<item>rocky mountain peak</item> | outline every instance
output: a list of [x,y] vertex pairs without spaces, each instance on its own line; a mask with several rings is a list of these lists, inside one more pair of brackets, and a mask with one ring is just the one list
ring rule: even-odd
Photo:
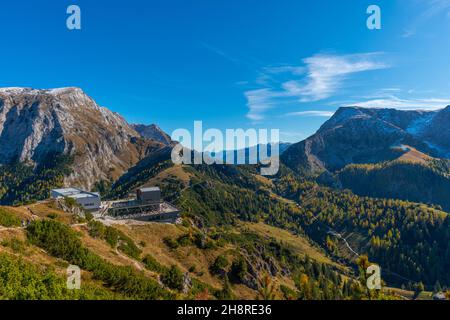
[[292,168],[301,171],[321,171],[325,170],[334,171],[339,170],[349,164],[357,163],[376,163],[393,160],[401,156],[395,146],[400,145],[408,145],[429,156],[449,158],[450,154],[450,117],[449,108],[436,111],[410,110],[398,110],[390,108],[381,108],[377,109],[354,107],[344,107],[337,110],[334,116],[324,123],[317,133],[304,141],[290,147],[283,156],[286,164]]
[[3,88],[0,88],[0,94],[5,95],[13,96],[14,95],[52,95],[56,96],[61,95],[85,95],[82,89],[77,87],[69,87],[50,89],[37,89],[25,87],[7,87]]
[[356,107],[340,107],[335,113],[328,121],[323,124],[319,131],[324,131],[332,128],[338,125],[341,125],[346,122],[351,120],[358,119],[368,118],[371,116],[366,113],[364,108]]
[[96,181],[115,179],[145,156],[145,154],[154,148],[161,147],[160,143],[146,141],[119,115],[103,107],[98,106],[95,101],[78,87],[52,89],[12,88],[0,88],[0,165],[16,160],[30,162],[37,165],[43,162],[50,154],[66,154],[74,157],[73,174],[67,179],[66,183],[90,189]]
[[155,124],[148,125],[140,124],[134,124],[133,123],[132,128],[136,130],[143,138],[150,139],[160,142],[166,145],[171,145],[172,141],[171,137],[166,133],[158,126]]

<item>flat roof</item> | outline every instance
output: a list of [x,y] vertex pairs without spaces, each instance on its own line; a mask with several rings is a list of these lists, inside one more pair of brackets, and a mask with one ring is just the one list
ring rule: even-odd
[[94,193],[88,192],[75,188],[61,188],[59,189],[52,189],[51,191],[56,193],[64,197],[69,197],[77,199],[81,198],[100,197],[99,193]]
[[74,188],[61,188],[59,189],[54,189],[50,191],[55,192],[60,194],[63,195],[69,195],[81,193],[84,191]]
[[158,187],[146,187],[142,188],[137,189],[142,192],[156,191],[160,191],[160,188]]

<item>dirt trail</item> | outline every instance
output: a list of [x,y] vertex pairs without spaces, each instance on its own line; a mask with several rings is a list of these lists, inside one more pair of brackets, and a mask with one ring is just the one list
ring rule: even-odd
[[0,231],[4,231],[19,230],[23,230],[26,228],[24,227],[6,227],[0,226]]
[[140,271],[146,270],[145,269],[142,264],[133,259],[122,253],[116,247],[115,251],[119,257],[120,257],[130,262]]

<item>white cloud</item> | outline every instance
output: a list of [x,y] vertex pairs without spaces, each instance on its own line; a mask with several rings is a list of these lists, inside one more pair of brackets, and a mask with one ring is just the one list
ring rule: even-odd
[[304,60],[308,71],[307,82],[304,86],[300,81],[290,81],[285,83],[283,87],[292,94],[301,96],[303,101],[318,101],[330,97],[342,84],[346,77],[352,74],[367,71],[387,68],[389,66],[384,63],[376,61],[376,57],[380,55],[376,53],[371,53],[367,54],[362,54],[341,56],[317,55]]
[[277,66],[267,67],[263,69],[265,72],[274,74],[283,73],[290,73],[299,75],[304,73],[306,72],[306,68],[301,66],[293,66],[286,65],[282,66]]
[[291,66],[271,67],[265,68],[265,72],[271,74],[271,76],[282,73],[283,75],[287,74],[294,79],[284,79],[284,81],[273,81],[272,87],[267,83],[268,87],[246,92],[247,104],[249,110],[247,117],[252,120],[262,120],[264,117],[264,112],[274,107],[287,102],[310,102],[319,101],[330,97],[339,89],[343,87],[346,79],[353,74],[374,70],[384,69],[390,66],[380,60],[382,53],[366,53],[364,54],[342,55],[328,55],[320,54],[304,59],[302,66]]
[[309,110],[307,111],[303,111],[287,113],[286,116],[302,116],[321,117],[329,117],[333,116],[334,112],[328,111],[323,111]]
[[247,105],[249,109],[247,116],[250,119],[256,121],[262,120],[264,118],[263,113],[267,110],[273,107],[274,103],[271,99],[275,98],[274,93],[269,89],[260,89],[256,90],[253,90],[245,92],[245,95],[247,99]]
[[445,107],[450,104],[450,99],[435,98],[413,99],[404,99],[394,96],[388,97],[382,97],[375,99],[348,104],[347,105],[364,107],[369,108],[392,108],[400,110],[434,110],[441,109]]

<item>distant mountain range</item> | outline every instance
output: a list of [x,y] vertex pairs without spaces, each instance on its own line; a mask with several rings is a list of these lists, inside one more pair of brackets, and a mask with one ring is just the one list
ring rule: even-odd
[[[283,154],[291,145],[291,143],[280,142],[278,143],[259,144],[251,147],[244,148],[246,149],[224,151],[224,163],[229,164],[229,159],[234,159],[234,164],[255,164],[253,160],[255,160],[259,163],[264,160],[273,156],[275,151],[275,147],[278,147],[278,151],[279,155]],[[267,155],[260,154],[262,147],[266,147],[266,151]],[[244,156],[244,163],[238,163],[239,155],[240,157]],[[255,154],[257,158],[253,158]]]
[[[370,109],[355,107],[345,107],[338,110],[332,118],[321,126],[317,133],[305,140],[295,144],[280,143],[281,162],[298,174],[314,178],[321,183],[336,188],[348,188],[360,195],[395,198],[440,205],[450,210],[450,201],[447,196],[449,190],[450,125],[450,107],[436,111],[402,111],[391,109]],[[71,169],[64,179],[64,185],[76,185],[90,190],[98,181],[116,181],[135,166],[147,162],[146,158],[174,144],[169,135],[155,125],[130,124],[119,115],[99,106],[79,88],[65,88],[49,90],[40,90],[25,88],[0,88],[0,164],[9,164],[17,161],[35,166],[41,165],[56,154],[64,154],[72,157]],[[258,151],[260,146],[244,149],[247,162],[251,151]],[[236,156],[239,151],[226,151]]]

